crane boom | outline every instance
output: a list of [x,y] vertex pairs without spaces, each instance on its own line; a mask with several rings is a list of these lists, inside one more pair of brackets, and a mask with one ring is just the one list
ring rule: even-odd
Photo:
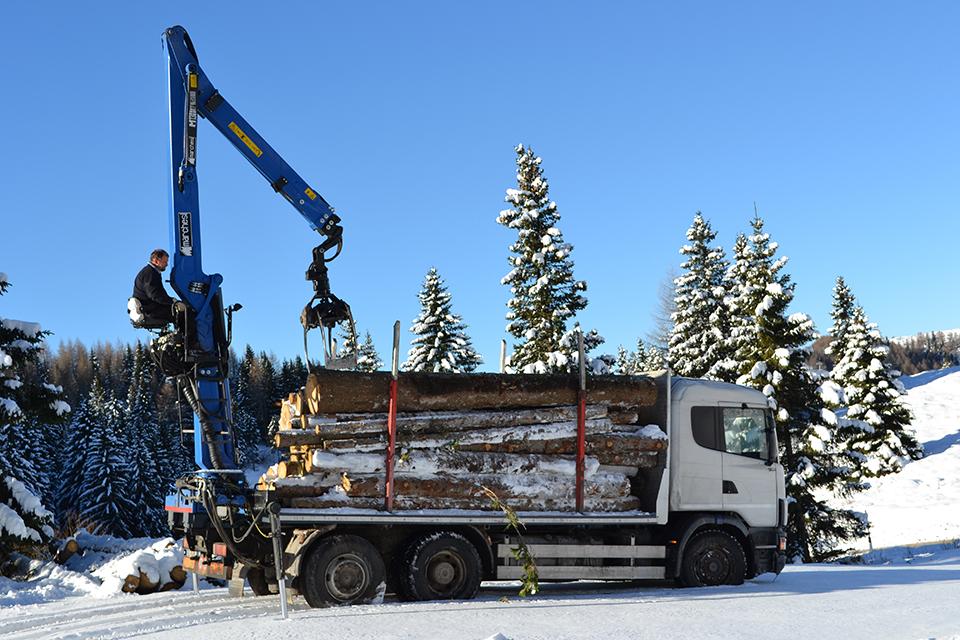
[[[330,331],[339,322],[352,322],[349,306],[331,293],[326,263],[338,256],[343,243],[340,219],[328,202],[300,176],[223,96],[200,66],[191,38],[181,25],[164,30],[163,41],[168,63],[170,142],[170,207],[172,258],[170,284],[187,309],[177,320],[177,333],[158,338],[154,355],[166,375],[177,378],[178,388],[195,413],[194,438],[195,459],[201,470],[229,470],[236,466],[228,376],[228,358],[233,313],[240,305],[223,308],[221,275],[203,271],[197,164],[198,121],[205,118],[248,160],[278,194],[294,206],[312,228],[326,237],[314,250],[305,277],[314,283],[314,295],[301,314],[305,347],[307,331],[316,327]],[[336,247],[336,253],[328,259],[327,252]]]

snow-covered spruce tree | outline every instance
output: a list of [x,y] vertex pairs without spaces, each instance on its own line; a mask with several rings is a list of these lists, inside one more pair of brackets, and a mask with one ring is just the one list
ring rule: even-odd
[[[548,198],[548,184],[541,167],[541,158],[535,156],[532,149],[519,145],[515,149],[517,156],[517,187],[506,190],[506,201],[513,206],[500,212],[497,222],[518,232],[517,241],[510,245],[511,256],[507,259],[512,269],[502,280],[502,284],[509,285],[512,296],[508,302],[507,331],[518,340],[509,359],[509,371],[528,373],[542,373],[571,370],[575,365],[577,350],[576,330],[567,331],[567,322],[587,306],[585,282],[574,279],[571,255],[573,247],[565,242],[558,226],[560,219],[556,203]],[[587,353],[603,340],[594,330],[584,334],[585,349]]]
[[783,375],[777,394],[776,426],[788,496],[787,557],[794,561],[810,562],[827,560],[844,553],[842,546],[845,542],[867,535],[865,519],[858,512],[831,507],[824,494],[847,496],[865,487],[849,477],[853,457],[838,436],[838,419],[824,401],[829,394],[823,387],[824,380],[806,365],[808,349],[793,349],[784,364]]
[[726,360],[724,339],[728,334],[727,309],[723,302],[725,297],[724,278],[727,267],[723,248],[711,246],[717,235],[699,211],[686,234],[689,243],[683,246],[679,252],[687,259],[680,265],[683,272],[675,281],[675,293],[676,311],[672,314],[673,326],[669,342],[669,358],[674,369],[679,375],[698,378],[715,377],[718,366]]
[[662,353],[656,346],[645,344],[642,338],[638,337],[636,351],[628,351],[620,345],[614,368],[614,372],[620,375],[636,375],[644,372],[660,370],[666,368]]
[[363,342],[358,346],[357,339],[360,333],[354,326],[354,332],[349,331],[347,327],[343,327],[341,334],[341,345],[338,349],[337,355],[340,359],[356,355],[356,364],[353,370],[368,372],[378,371],[384,365],[376,349],[369,331],[365,333]]
[[845,350],[841,353],[835,352],[839,359],[831,375],[833,381],[843,389],[847,407],[845,419],[854,423],[847,444],[856,454],[855,477],[859,479],[883,476],[900,471],[905,463],[922,457],[923,449],[911,428],[912,414],[899,398],[905,391],[899,380],[899,372],[893,369],[887,361],[889,349],[884,343],[876,325],[868,321],[862,307],[856,306],[846,325],[844,338]]
[[258,448],[260,440],[251,386],[251,373],[256,364],[256,356],[251,346],[247,344],[243,357],[238,366],[232,395],[233,405],[233,430],[235,441],[237,460],[241,468],[256,463]]
[[[35,555],[53,535],[53,514],[45,508],[36,494],[36,488],[27,486],[22,480],[22,452],[24,446],[33,446],[32,440],[38,436],[29,426],[38,424],[58,423],[64,420],[71,408],[61,399],[61,390],[41,380],[24,380],[25,369],[40,361],[47,332],[42,331],[39,325],[0,317],[0,564],[11,551]],[[5,294],[10,285],[6,274],[0,272],[0,295]]]
[[357,370],[367,372],[379,371],[382,367],[383,363],[376,349],[369,331],[367,331],[357,353]]
[[829,331],[833,340],[824,350],[825,354],[831,357],[834,363],[840,359],[847,348],[846,335],[854,311],[855,299],[842,276],[838,276],[834,288],[831,315],[833,324]]
[[821,383],[806,367],[807,345],[815,336],[812,320],[803,313],[786,314],[794,295],[794,286],[783,269],[787,261],[785,256],[775,257],[778,246],[764,230],[762,218],[756,217],[752,222],[753,234],[738,238],[735,250],[736,259],[728,275],[728,304],[731,314],[733,357],[725,370],[737,374],[736,382],[762,391],[774,412],[782,462],[787,475],[787,491],[792,510],[788,538],[794,556],[806,560],[821,558],[840,542],[863,532],[855,513],[831,509],[817,491],[848,494],[862,487],[849,477],[854,455],[836,438],[837,418],[823,403]]
[[407,360],[402,365],[403,371],[421,371],[463,373],[474,371],[482,360],[473,347],[461,318],[452,311],[452,296],[435,268],[430,268],[425,277],[422,289],[417,295],[422,309],[409,330],[414,334]]
[[127,457],[127,442],[124,432],[122,404],[113,396],[112,392],[104,389],[99,377],[95,375],[87,406],[92,425],[83,476],[83,482],[79,497],[79,523],[97,533],[123,537],[132,535],[127,525],[135,518],[136,510],[130,494],[131,469]]
[[132,353],[126,403],[123,408],[130,459],[130,498],[134,507],[133,517],[125,524],[127,529],[133,536],[159,536],[167,531],[164,497],[167,492],[167,482],[174,459],[166,449],[168,443],[164,441],[157,414],[151,383],[152,374],[150,359],[139,341]]

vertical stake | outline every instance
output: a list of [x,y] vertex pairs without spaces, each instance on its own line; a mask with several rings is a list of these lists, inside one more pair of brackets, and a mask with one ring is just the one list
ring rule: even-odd
[[198,574],[195,572],[191,572],[192,584],[193,591],[195,595],[200,595],[199,584]]
[[501,374],[505,373],[506,363],[506,340],[502,338],[500,348],[500,370],[499,368]]
[[283,619],[287,619],[287,599],[285,581],[285,573],[283,565],[283,552],[281,546],[281,528],[279,516],[281,505],[277,502],[272,502],[268,508],[271,527],[271,535],[272,539],[276,574],[278,585],[278,590],[280,599],[281,615]]
[[386,511],[392,511],[394,499],[394,465],[397,425],[396,427],[398,382],[399,352],[400,322],[396,321],[394,325],[393,338],[392,365],[392,374],[389,391],[388,420],[388,444],[386,458],[385,504]]
[[583,336],[582,331],[578,331],[578,352],[579,376],[577,427],[576,487],[576,508],[578,512],[584,511],[584,485],[585,463],[585,432],[586,400],[586,374]]

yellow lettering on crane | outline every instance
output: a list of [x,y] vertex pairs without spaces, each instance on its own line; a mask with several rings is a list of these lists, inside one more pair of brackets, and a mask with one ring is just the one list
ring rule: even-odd
[[197,74],[189,74],[189,80],[190,88],[195,89],[197,88],[198,84],[198,78]]
[[236,134],[239,139],[258,157],[262,156],[262,151],[240,128],[235,122],[230,122],[228,126],[231,131]]

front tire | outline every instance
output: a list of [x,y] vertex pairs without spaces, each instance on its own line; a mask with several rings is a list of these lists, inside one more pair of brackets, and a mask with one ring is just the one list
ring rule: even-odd
[[338,535],[322,541],[308,555],[299,579],[307,603],[312,607],[321,607],[371,602],[377,597],[382,595],[385,588],[385,568],[381,555],[371,543],[362,537],[351,535]]
[[682,560],[680,576],[681,585],[688,587],[696,587],[726,585],[739,585],[744,582],[746,570],[746,557],[742,546],[734,537],[721,531],[711,530],[695,534],[686,546]]
[[401,594],[408,600],[421,600],[470,599],[478,592],[481,580],[482,565],[477,549],[465,536],[454,532],[440,532],[421,537],[413,542],[405,552],[401,572]]

